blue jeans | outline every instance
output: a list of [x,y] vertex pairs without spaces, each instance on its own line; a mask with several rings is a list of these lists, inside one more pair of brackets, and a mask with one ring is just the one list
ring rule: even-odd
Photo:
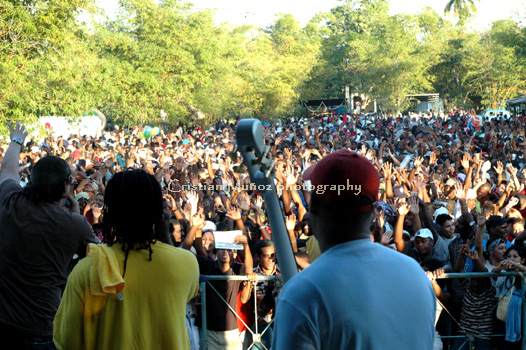
[[[457,338],[454,343],[452,349],[455,350],[472,350],[471,345],[469,341],[465,337],[463,338]],[[492,346],[490,341],[485,339],[475,338],[474,345],[474,349],[477,350],[492,350]]]

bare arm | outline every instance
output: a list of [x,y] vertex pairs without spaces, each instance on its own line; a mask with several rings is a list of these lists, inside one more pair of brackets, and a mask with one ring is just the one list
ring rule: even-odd
[[485,259],[483,255],[483,248],[484,228],[486,220],[486,213],[485,209],[482,209],[482,213],[481,214],[477,216],[477,223],[478,227],[477,232],[475,238],[475,249],[478,254],[478,256],[482,265],[485,265]]
[[234,238],[234,242],[243,244],[244,248],[243,250],[244,256],[244,265],[241,271],[241,273],[246,275],[250,274],[253,270],[253,259],[251,254],[247,236],[245,235],[239,235]]
[[241,292],[240,299],[243,304],[247,303],[249,301],[252,294],[253,288],[253,284],[257,282],[257,274],[253,272],[252,272],[248,274],[248,276],[249,280],[244,282],[242,291]]
[[[9,146],[3,158],[2,163],[0,174],[0,183],[1,183],[7,180],[14,180],[18,182],[20,181],[18,170],[19,164],[19,155],[22,148],[22,145],[16,142],[12,141]],[[28,133],[25,129],[25,124],[20,125],[17,121],[17,124],[13,127],[9,122],[8,125],[10,132],[10,139],[12,140],[16,138],[20,139],[23,143]]]
[[405,242],[403,239],[403,226],[405,218],[405,217],[409,211],[409,206],[406,204],[402,204],[398,209],[399,214],[397,222],[395,226],[395,228],[393,238],[396,248],[398,252],[403,252],[405,247]]

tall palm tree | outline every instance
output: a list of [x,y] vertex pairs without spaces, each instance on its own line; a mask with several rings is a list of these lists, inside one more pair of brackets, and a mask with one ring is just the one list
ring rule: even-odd
[[463,9],[466,8],[471,12],[475,12],[476,10],[474,0],[449,0],[447,4],[446,5],[444,12],[446,13],[450,13],[452,9],[454,9],[454,13],[457,14]]

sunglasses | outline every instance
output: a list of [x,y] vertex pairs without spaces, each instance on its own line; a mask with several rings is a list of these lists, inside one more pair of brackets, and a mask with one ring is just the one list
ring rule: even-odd
[[276,257],[275,253],[271,253],[273,254],[262,254],[261,257],[267,259],[265,258],[270,258],[274,259]]

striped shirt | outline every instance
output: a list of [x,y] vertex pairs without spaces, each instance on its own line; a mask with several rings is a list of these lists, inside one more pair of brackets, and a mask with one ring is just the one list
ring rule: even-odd
[[[493,318],[493,310],[495,306],[495,288],[488,283],[490,287],[479,293],[475,293],[471,288],[469,280],[462,280],[461,285],[465,286],[467,285],[464,295],[460,320],[461,330],[458,332],[475,335],[475,337],[484,338],[492,334]],[[483,278],[479,278],[480,282],[482,283]]]

